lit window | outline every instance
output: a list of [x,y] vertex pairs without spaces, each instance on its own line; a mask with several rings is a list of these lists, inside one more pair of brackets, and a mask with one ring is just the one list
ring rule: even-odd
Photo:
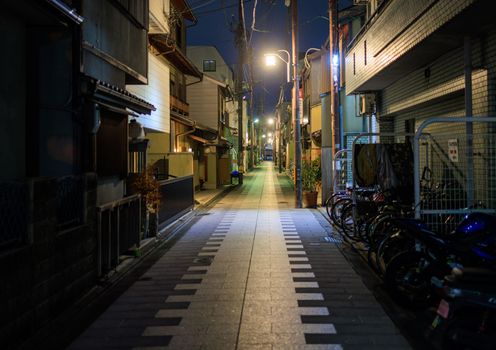
[[214,60],[203,60],[203,71],[206,72],[215,72],[216,70],[216,61]]

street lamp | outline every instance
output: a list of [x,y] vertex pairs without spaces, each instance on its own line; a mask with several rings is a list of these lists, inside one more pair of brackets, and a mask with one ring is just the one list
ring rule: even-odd
[[273,125],[274,123],[274,119],[273,118],[269,118],[267,121],[268,125]]
[[[294,123],[294,139],[295,173],[295,208],[302,208],[302,190],[301,167],[302,150],[301,149],[301,129],[299,112],[300,106],[298,95],[299,95],[299,86],[297,49],[297,0],[293,0],[289,1],[286,1],[286,6],[291,6],[292,32],[292,55],[286,50],[279,50],[275,53],[265,54],[267,65],[274,66],[277,58],[286,63],[287,73],[287,83],[291,83],[291,78],[293,78],[292,97],[292,119]],[[287,59],[282,57],[278,53],[286,53]],[[293,76],[291,77],[290,67],[292,66],[293,70]],[[280,124],[279,126],[279,132],[280,134]],[[281,139],[279,134],[279,141]]]
[[[278,59],[282,61],[286,64],[287,78],[287,83],[291,82],[290,67],[291,63],[290,54],[287,50],[277,50],[277,52],[264,54],[265,60],[267,66],[275,66]],[[277,53],[284,53],[287,55],[287,59],[284,58],[280,55]]]

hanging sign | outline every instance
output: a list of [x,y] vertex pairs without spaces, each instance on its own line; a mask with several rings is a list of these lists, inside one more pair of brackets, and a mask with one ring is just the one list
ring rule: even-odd
[[459,161],[458,144],[458,140],[456,139],[449,139],[448,142],[448,151],[449,159],[453,162],[457,162]]

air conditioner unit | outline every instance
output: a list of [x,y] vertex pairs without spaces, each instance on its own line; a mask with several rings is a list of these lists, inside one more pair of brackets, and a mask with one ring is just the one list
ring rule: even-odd
[[368,94],[363,94],[359,96],[359,115],[362,116],[370,116],[376,113],[376,103],[375,94],[371,93],[366,93]]

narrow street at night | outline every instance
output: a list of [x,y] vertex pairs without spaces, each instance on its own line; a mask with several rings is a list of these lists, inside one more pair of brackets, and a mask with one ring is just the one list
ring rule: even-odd
[[496,350],[496,21],[490,0],[5,0],[0,7],[0,77],[0,350],[161,350],[168,349],[191,350]]
[[410,349],[409,345],[335,245],[325,240],[327,233],[320,223],[323,217],[315,210],[296,210],[292,208],[294,199],[290,184],[284,176],[278,176],[271,163],[267,162],[245,179],[245,184],[224,197],[200,217],[182,236],[173,247],[71,344],[70,350],[115,348],[132,349],[363,349]]

